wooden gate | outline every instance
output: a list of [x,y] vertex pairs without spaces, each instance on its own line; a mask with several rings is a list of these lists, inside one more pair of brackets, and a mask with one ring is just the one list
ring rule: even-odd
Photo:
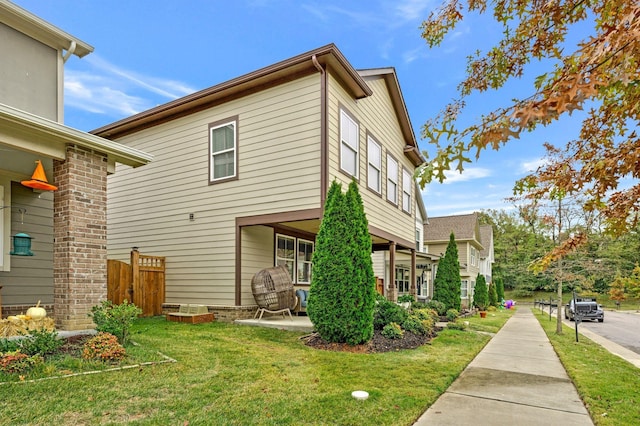
[[162,307],[165,297],[165,257],[141,255],[136,249],[131,251],[131,264],[115,260],[108,260],[107,277],[108,284],[107,289],[107,299],[116,304],[120,304],[126,299],[142,309],[144,316],[162,315]]

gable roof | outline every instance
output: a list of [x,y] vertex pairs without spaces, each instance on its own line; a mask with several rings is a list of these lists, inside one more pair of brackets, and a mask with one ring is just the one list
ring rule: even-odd
[[0,21],[16,30],[57,50],[61,51],[66,50],[65,60],[71,54],[82,57],[90,53],[95,49],[92,46],[69,34],[46,21],[9,1],[5,0],[0,0]]
[[365,77],[382,76],[387,84],[398,121],[405,139],[405,154],[416,166],[424,162],[418,147],[394,69],[390,68],[356,71],[334,44],[324,46],[271,65],[233,79],[194,93],[96,129],[90,132],[99,136],[113,139],[218,105],[260,90],[279,85],[326,69],[333,74],[354,98],[361,99],[372,95],[373,91],[365,81]]
[[478,222],[478,216],[475,211],[474,213],[465,215],[457,215],[438,217],[430,217],[428,222],[424,227],[424,236],[425,242],[433,243],[436,242],[444,242],[449,241],[450,235],[453,231],[456,241],[476,241],[480,244],[480,238]]
[[480,225],[479,229],[480,233],[481,241],[483,248],[480,253],[480,258],[486,258],[490,256],[490,250],[492,245],[493,235],[493,227],[490,225]]

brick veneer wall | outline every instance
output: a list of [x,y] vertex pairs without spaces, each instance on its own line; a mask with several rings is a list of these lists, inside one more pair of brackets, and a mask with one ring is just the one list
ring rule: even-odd
[[93,306],[105,299],[107,294],[106,210],[107,159],[105,155],[71,145],[67,149],[65,161],[54,160],[54,181],[59,188],[54,194],[54,317],[57,328],[64,330],[78,330],[94,328],[95,326],[88,314]]

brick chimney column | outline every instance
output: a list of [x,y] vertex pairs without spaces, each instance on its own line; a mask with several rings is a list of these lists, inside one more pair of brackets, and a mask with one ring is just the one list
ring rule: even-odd
[[93,306],[106,299],[107,292],[106,265],[106,206],[107,156],[71,144],[67,148],[65,161],[54,160],[54,181],[59,188],[54,194],[54,316],[57,329],[68,330],[78,330],[94,328],[95,326],[88,314]]

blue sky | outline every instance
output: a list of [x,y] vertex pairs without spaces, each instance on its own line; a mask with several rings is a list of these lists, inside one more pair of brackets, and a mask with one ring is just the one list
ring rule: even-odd
[[[335,43],[355,68],[395,67],[410,116],[421,150],[433,151],[420,137],[421,126],[457,95],[456,86],[464,77],[466,57],[477,49],[488,49],[501,35],[501,29],[485,17],[472,16],[447,37],[440,48],[430,50],[420,35],[419,25],[440,2],[432,0],[372,0],[368,1],[302,0],[54,0],[13,0],[20,6],[93,46],[95,52],[82,59],[73,56],[65,66],[65,124],[82,130],[89,131],[122,118],[330,43]],[[503,199],[511,195],[514,182],[541,163],[544,141],[560,144],[577,131],[576,125],[566,121],[525,136],[497,151],[484,152],[479,161],[468,165],[462,174],[452,174],[445,184],[431,183],[422,194],[430,217],[461,214],[483,209],[506,209],[512,206]],[[527,96],[531,86],[526,84],[541,72],[534,66],[526,81],[510,83],[503,91],[471,97],[465,119],[472,120],[513,98]]]

